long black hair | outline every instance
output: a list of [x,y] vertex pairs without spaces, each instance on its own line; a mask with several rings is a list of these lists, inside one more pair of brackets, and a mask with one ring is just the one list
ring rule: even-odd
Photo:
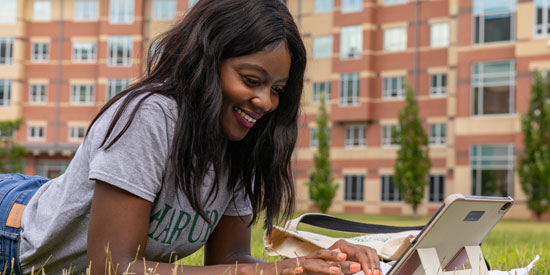
[[[288,219],[294,210],[295,192],[291,168],[291,157],[297,138],[297,121],[306,63],[306,52],[298,30],[286,6],[280,0],[201,0],[184,17],[158,39],[150,49],[147,58],[147,70],[142,78],[106,103],[92,123],[107,109],[117,101],[122,99],[100,147],[107,150],[121,137],[130,125],[137,110],[142,102],[153,93],[172,97],[177,102],[178,116],[170,153],[170,164],[174,171],[176,184],[180,187],[194,210],[209,222],[205,209],[205,202],[201,200],[200,193],[204,178],[212,166],[215,173],[214,187],[208,195],[216,194],[219,186],[218,177],[224,169],[229,169],[228,189],[234,191],[243,187],[250,200],[253,211],[252,223],[257,221],[259,212],[265,210],[265,227],[270,233],[273,224],[279,222],[279,218]],[[220,63],[226,59],[258,52],[281,43],[285,44],[291,56],[291,65],[284,93],[280,94],[278,108],[256,122],[244,139],[237,141],[228,141],[224,136],[220,121],[222,94],[220,79]],[[116,124],[129,103],[139,95],[145,95],[140,98],[120,133],[113,133]],[[107,142],[111,134],[116,136]]]

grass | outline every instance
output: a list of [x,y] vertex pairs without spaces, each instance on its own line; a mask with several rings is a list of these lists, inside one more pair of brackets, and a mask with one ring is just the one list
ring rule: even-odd
[[[550,223],[546,222],[520,221],[514,221],[504,220],[499,222],[483,242],[482,249],[485,256],[493,270],[502,270],[504,271],[525,266],[531,262],[537,254],[541,257],[530,274],[550,274]],[[411,225],[421,225],[428,222],[428,218],[414,219],[410,217],[396,216],[382,216],[360,215],[342,214],[336,216],[346,219],[369,223],[373,223],[404,226]],[[258,224],[252,228],[252,256],[268,261],[274,261],[279,258],[267,256],[263,248],[263,229]],[[189,265],[203,265],[203,248],[198,251],[183,259],[181,263]],[[306,225],[299,228],[301,229],[328,235],[331,236],[341,236],[345,237],[349,236],[337,232],[311,227]]]

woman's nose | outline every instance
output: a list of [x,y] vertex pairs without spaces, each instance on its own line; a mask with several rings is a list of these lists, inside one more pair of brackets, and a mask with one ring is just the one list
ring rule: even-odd
[[253,105],[257,110],[256,111],[263,114],[268,113],[276,109],[278,105],[278,95],[271,93],[271,89],[269,86],[268,88],[264,88],[257,92],[253,98],[252,97],[251,101]]

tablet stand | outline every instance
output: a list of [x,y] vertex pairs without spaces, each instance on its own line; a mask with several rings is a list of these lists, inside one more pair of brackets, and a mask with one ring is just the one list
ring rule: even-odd
[[443,271],[435,248],[421,248],[417,249],[418,254],[423,268],[426,275],[485,275],[489,274],[482,252],[479,246],[465,246],[464,249],[466,253],[468,259],[470,263],[471,269]]

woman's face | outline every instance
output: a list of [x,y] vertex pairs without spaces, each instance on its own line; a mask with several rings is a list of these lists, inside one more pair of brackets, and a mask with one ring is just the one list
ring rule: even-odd
[[232,141],[238,141],[244,138],[257,121],[264,115],[276,109],[279,103],[279,94],[283,92],[288,79],[291,61],[289,52],[285,43],[281,43],[275,47],[268,47],[261,51],[253,54],[225,59],[221,64],[220,77],[223,96],[223,100],[220,121],[226,138]]

